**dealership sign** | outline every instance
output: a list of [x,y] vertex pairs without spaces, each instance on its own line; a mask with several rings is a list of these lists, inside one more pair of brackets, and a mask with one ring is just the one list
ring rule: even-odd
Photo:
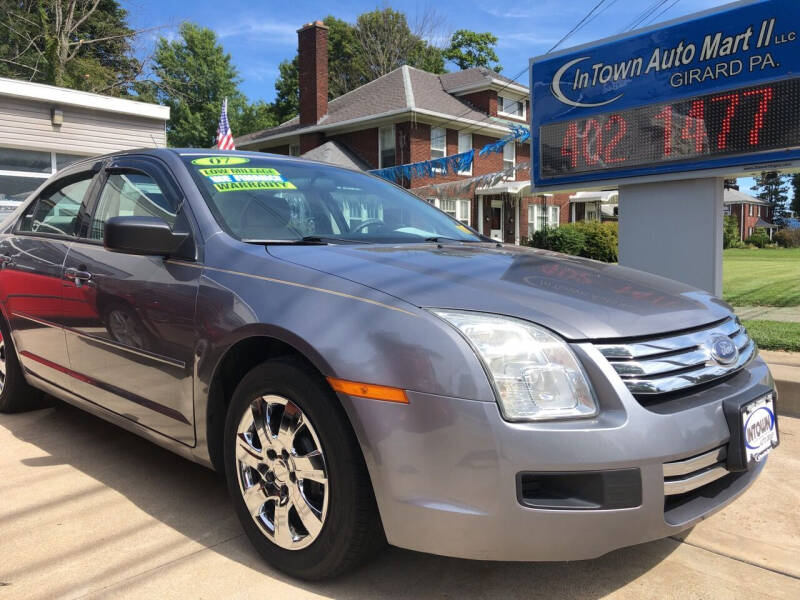
[[789,165],[800,157],[800,0],[748,0],[651,28],[531,60],[531,93],[532,175],[534,188],[588,187],[592,184],[610,185],[656,175],[685,173],[690,177],[727,169],[734,171],[766,165]]

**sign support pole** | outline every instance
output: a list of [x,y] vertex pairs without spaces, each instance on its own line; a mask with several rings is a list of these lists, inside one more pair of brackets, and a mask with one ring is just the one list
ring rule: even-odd
[[619,185],[619,263],[624,266],[638,269],[680,281],[720,296],[722,292],[722,257],[723,201],[724,179],[710,178]]

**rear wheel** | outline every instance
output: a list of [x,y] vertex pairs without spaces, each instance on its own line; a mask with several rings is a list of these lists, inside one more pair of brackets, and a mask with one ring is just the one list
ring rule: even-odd
[[6,323],[4,319],[0,316],[0,413],[13,413],[42,408],[41,393],[26,382]]
[[237,386],[227,416],[225,438],[225,462],[228,485],[237,513],[250,540],[268,562],[291,575],[307,579],[318,579],[337,575],[363,562],[385,541],[366,468],[358,446],[335,396],[318,374],[297,361],[278,359],[263,364],[250,371]]

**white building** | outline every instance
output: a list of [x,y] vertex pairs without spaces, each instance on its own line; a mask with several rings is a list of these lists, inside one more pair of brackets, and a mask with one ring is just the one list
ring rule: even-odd
[[165,126],[170,114],[168,107],[24,81],[0,78],[0,201],[21,200],[55,171],[80,158],[131,148],[166,146]]

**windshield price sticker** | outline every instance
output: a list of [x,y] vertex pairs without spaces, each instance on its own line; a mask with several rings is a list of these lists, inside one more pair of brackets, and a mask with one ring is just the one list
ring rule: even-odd
[[214,188],[219,192],[227,192],[247,190],[288,189],[294,190],[298,188],[290,182],[281,179],[281,181],[242,181],[215,183]]
[[273,168],[241,167],[225,168],[216,168],[198,169],[199,173],[206,177],[213,183],[216,190],[221,192],[243,190],[272,189],[297,189],[294,185],[284,179],[280,172]]

